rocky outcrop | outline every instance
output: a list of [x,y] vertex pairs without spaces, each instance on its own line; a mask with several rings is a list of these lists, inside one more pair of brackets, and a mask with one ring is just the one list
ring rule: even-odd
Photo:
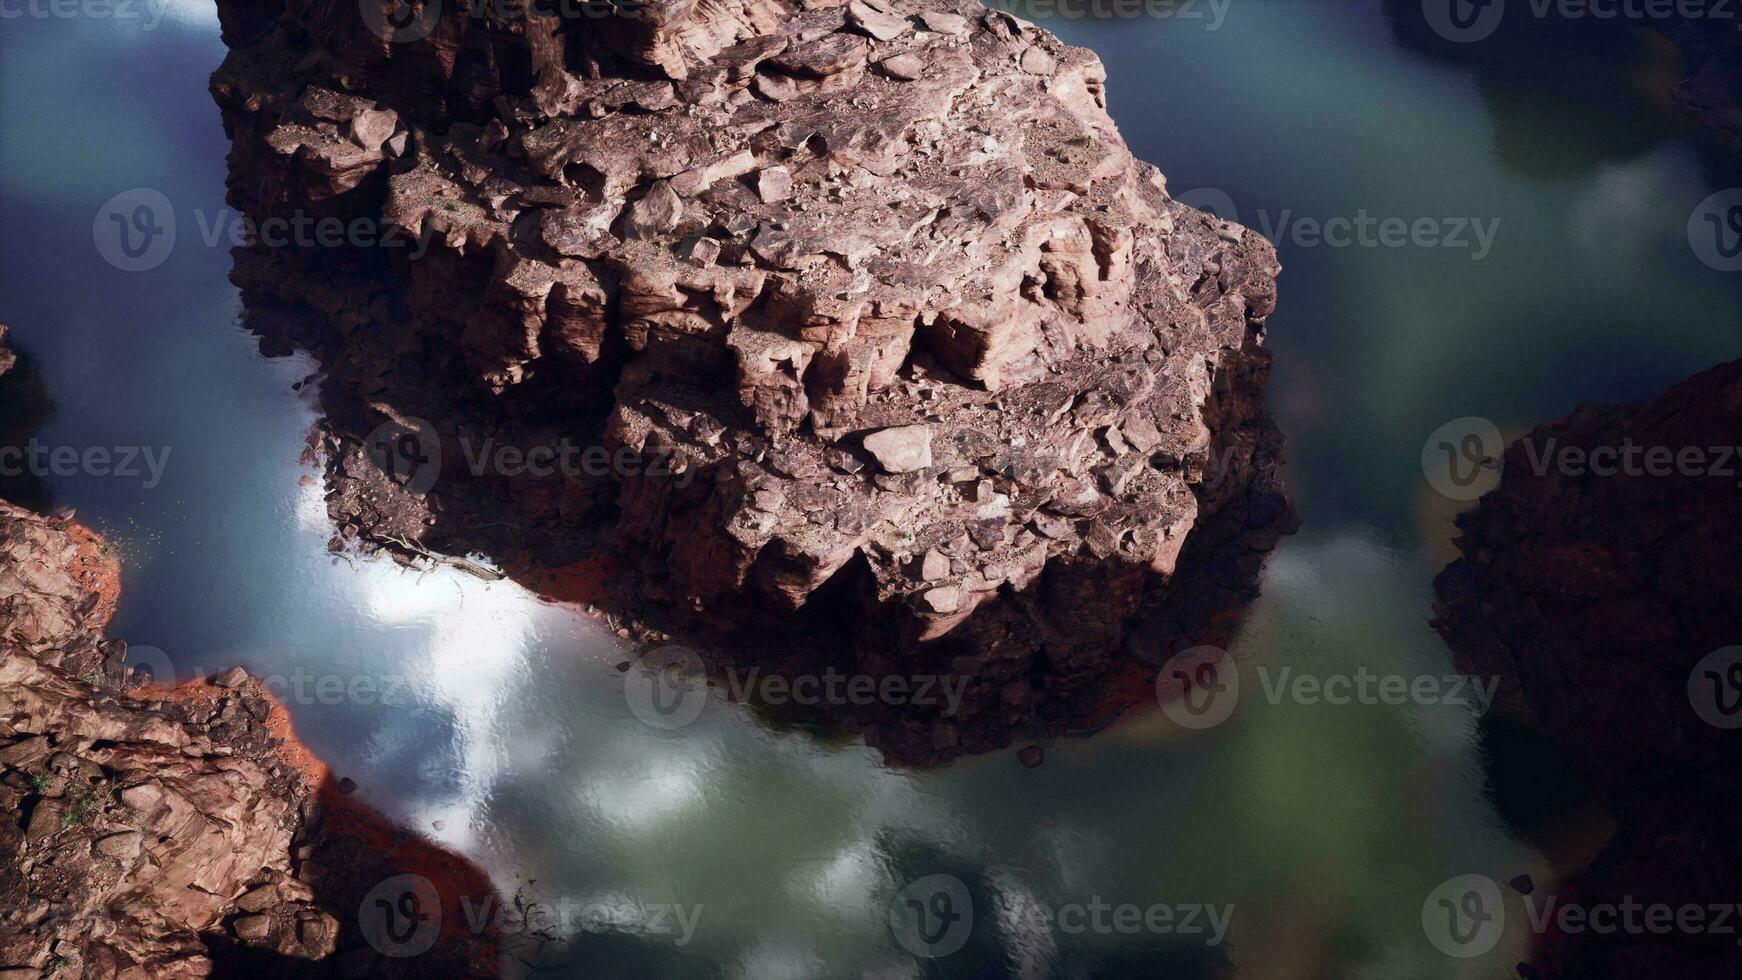
[[[1438,625],[1469,672],[1504,677],[1538,721],[1601,789],[1620,827],[1605,853],[1561,894],[1588,904],[1634,902],[1678,907],[1735,901],[1734,886],[1742,877],[1742,804],[1733,774],[1742,763],[1742,741],[1726,721],[1742,695],[1742,655],[1720,663],[1709,658],[1742,642],[1742,483],[1735,448],[1742,415],[1742,360],[1686,380],[1647,406],[1585,406],[1563,421],[1543,425],[1506,451],[1502,485],[1460,519],[1462,557],[1438,578]],[[1584,933],[1547,944],[1540,975],[1561,977],[1742,976],[1732,936],[1677,934]]]
[[488,937],[462,935],[404,964],[378,955],[362,935],[364,894],[397,874],[419,873],[443,882],[450,894],[488,895],[488,880],[463,860],[416,841],[359,805],[344,801],[330,779],[318,785],[293,764],[301,748],[285,744],[284,711],[260,683],[239,670],[174,690],[129,687],[123,642],[101,638],[117,594],[118,566],[99,538],[67,520],[43,518],[0,501],[0,806],[14,817],[0,823],[0,976],[10,980],[54,976],[159,979],[221,975],[475,976],[495,963]]
[[[363,895],[377,883],[401,873],[422,873],[451,884],[449,894],[488,895],[488,881],[467,863],[393,829],[371,810],[342,801],[331,779],[318,783],[298,768],[285,714],[259,682],[239,670],[171,691],[132,686],[124,642],[103,637],[119,596],[119,566],[104,540],[65,517],[44,518],[0,500],[0,809],[10,815],[0,825],[0,977],[172,978],[217,975],[414,975],[414,969],[379,956],[360,934]],[[415,961],[416,976],[475,975],[495,962],[488,937],[460,937]]]
[[1259,344],[1276,299],[1274,252],[1260,236],[1174,202],[1157,170],[1132,158],[1106,111],[1101,63],[1027,23],[967,2],[723,0],[588,8],[562,16],[434,7],[395,28],[347,5],[291,2],[271,25],[225,8],[234,50],[212,83],[234,140],[232,197],[254,217],[378,222],[387,247],[240,249],[235,276],[268,347],[310,346],[323,356],[331,512],[342,534],[410,554],[486,552],[515,568],[550,569],[608,553],[618,564],[606,604],[644,634],[707,635],[716,646],[793,651],[791,669],[958,675],[971,691],[961,716],[864,719],[870,739],[903,758],[942,757],[1005,743],[1103,678],[1130,624],[1178,581],[1192,536],[1221,511],[1252,513],[1257,540],[1290,520],[1275,477],[1277,441],[1261,408],[1269,361]]

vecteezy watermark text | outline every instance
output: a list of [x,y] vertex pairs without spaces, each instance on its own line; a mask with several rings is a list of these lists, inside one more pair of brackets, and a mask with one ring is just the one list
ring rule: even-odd
[[[1192,937],[1213,948],[1224,943],[1234,914],[1233,904],[1113,902],[1095,894],[1085,900],[1051,903],[1020,895],[999,904],[998,916],[1003,924],[1023,927],[1024,931],[1044,931],[1067,935],[1162,935]],[[886,910],[891,932],[899,945],[913,955],[928,959],[943,959],[962,950],[971,937],[975,921],[973,897],[963,881],[951,874],[932,874],[908,883],[897,891]]]
[[[1705,477],[1734,480],[1742,487],[1742,445],[1668,445],[1637,442],[1630,435],[1617,443],[1586,446],[1563,443],[1558,436],[1520,438],[1518,446],[1525,468],[1539,478],[1553,473],[1576,479],[1628,477],[1634,478]],[[1424,475],[1432,487],[1447,498],[1465,502],[1475,500],[1499,486],[1505,466],[1506,444],[1498,426],[1489,419],[1473,416],[1453,420],[1438,428],[1424,443],[1421,456]]]
[[[460,894],[455,900],[461,923],[473,936],[522,937],[563,940],[586,934],[623,933],[662,938],[679,947],[691,943],[703,912],[702,904],[648,903],[634,900],[561,898],[545,900],[519,895],[511,902],[503,902],[494,895],[477,898]],[[443,896],[431,880],[418,875],[399,875],[379,883],[362,899],[357,914],[361,935],[378,953],[391,958],[410,958],[426,953],[439,939],[447,912]]]
[[299,212],[286,216],[273,216],[258,220],[225,207],[214,214],[195,208],[193,214],[203,242],[209,248],[226,242],[233,246],[277,249],[300,248],[404,248],[411,259],[419,259],[427,252],[434,235],[433,227],[427,227],[416,238],[395,227],[384,228],[372,218],[360,217],[347,220],[331,216],[321,217]]
[[[413,261],[426,255],[436,233],[432,225],[414,235],[397,226],[385,225],[368,216],[348,219],[297,212],[258,219],[225,207],[210,212],[196,207],[191,213],[199,238],[205,247],[261,247],[271,249],[403,249]],[[146,272],[161,266],[174,253],[180,227],[175,207],[166,194],[151,188],[137,188],[114,195],[99,208],[92,225],[93,242],[99,255],[113,267],[125,272]]]
[[33,438],[23,446],[0,446],[0,477],[15,478],[26,476],[37,478],[82,476],[141,480],[142,489],[153,489],[160,485],[173,447],[129,446],[94,446],[81,448],[69,446],[48,446]]
[[[723,670],[729,699],[738,703],[754,702],[773,707],[795,706],[804,708],[888,706],[938,708],[940,717],[953,718],[958,714],[969,679],[965,676],[921,674],[876,676],[843,672],[831,667],[819,673],[787,674],[763,673],[760,668],[741,669],[730,665]],[[666,731],[687,727],[701,716],[708,700],[708,677],[705,663],[696,652],[680,645],[667,645],[648,652],[625,678],[625,696],[632,713],[646,724]]]
[[[1557,894],[1519,893],[1525,912],[1524,926],[1533,934],[1660,936],[1701,936],[1731,938],[1742,932],[1742,902],[1643,902],[1629,895],[1615,902],[1588,903],[1563,901]],[[1423,930],[1432,945],[1447,956],[1463,959],[1484,956],[1498,945],[1507,928],[1509,919],[1504,892],[1494,880],[1481,874],[1465,874],[1446,880],[1429,893],[1420,911]]]
[[[1468,252],[1472,261],[1482,261],[1491,254],[1501,228],[1502,218],[1417,216],[1413,217],[1375,215],[1363,207],[1351,215],[1339,215],[1325,218],[1300,215],[1295,209],[1270,210],[1261,208],[1253,213],[1259,233],[1274,245],[1305,249],[1393,249],[1444,250]],[[1227,222],[1242,222],[1241,213],[1229,195],[1217,188],[1198,188],[1175,195],[1181,203],[1213,214]]]
[[1737,0],[1421,0],[1424,19],[1437,35],[1452,43],[1471,44],[1491,38],[1510,16],[1526,16],[1536,19],[1619,21],[1637,25],[1670,21],[1739,21]]
[[[1256,668],[1260,695],[1270,705],[1289,703],[1310,707],[1446,706],[1470,709],[1482,716],[1490,711],[1496,699],[1501,681],[1499,677],[1475,677],[1459,673],[1410,675],[1375,671],[1363,665],[1350,672],[1306,672],[1291,666]],[[1192,730],[1207,730],[1226,722],[1251,686],[1243,682],[1239,663],[1217,646],[1198,646],[1176,652],[1156,677],[1156,695],[1165,716],[1179,726]]]
[[114,20],[135,20],[141,22],[141,30],[152,31],[160,24],[169,5],[169,0],[0,0],[0,21],[19,19],[58,20],[87,19]]
[[1124,20],[1155,19],[1202,25],[1206,31],[1218,31],[1226,21],[1234,0],[987,0],[986,6],[1033,21],[1062,20]]
[[559,475],[575,478],[631,477],[635,476],[670,477],[677,488],[684,488],[694,477],[694,469],[674,471],[672,457],[656,454],[650,458],[629,446],[619,446],[614,451],[602,445],[579,445],[565,437],[555,442],[522,447],[497,443],[492,437],[477,441],[464,437],[459,442],[468,469],[475,478],[490,474],[507,477],[528,476],[543,479]]

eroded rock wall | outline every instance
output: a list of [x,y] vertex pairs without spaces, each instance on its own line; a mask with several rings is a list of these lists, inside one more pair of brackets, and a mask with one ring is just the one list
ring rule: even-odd
[[[1683,906],[1731,902],[1742,875],[1742,799],[1738,798],[1742,746],[1724,714],[1741,691],[1734,669],[1707,659],[1742,642],[1742,494],[1734,448],[1742,428],[1742,362],[1732,362],[1690,379],[1644,406],[1585,406],[1566,419],[1541,426],[1507,450],[1502,485],[1460,519],[1462,557],[1438,578],[1438,625],[1470,673],[1499,676],[1526,701],[1533,716],[1600,789],[1620,826],[1606,852],[1561,893],[1567,902]],[[1543,975],[1571,977],[1742,976],[1732,937],[1584,932],[1564,938],[1539,967]]]

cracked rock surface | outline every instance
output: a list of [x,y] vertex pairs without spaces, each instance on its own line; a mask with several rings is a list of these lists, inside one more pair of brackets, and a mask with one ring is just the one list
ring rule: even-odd
[[[1028,23],[974,4],[919,0],[658,2],[568,19],[445,10],[396,35],[332,4],[290,1],[276,18],[220,3],[233,52],[212,82],[233,139],[231,197],[252,215],[379,219],[388,247],[239,249],[235,276],[269,348],[310,347],[322,356],[328,427],[312,454],[327,457],[337,549],[359,539],[410,553],[520,555],[544,569],[608,552],[620,562],[608,603],[638,630],[727,639],[803,634],[814,667],[844,657],[860,673],[951,672],[972,682],[963,718],[884,718],[872,738],[904,756],[949,755],[1008,742],[1054,703],[1082,696],[1106,673],[1132,620],[1173,583],[1192,534],[1222,512],[1261,532],[1289,522],[1276,476],[1278,443],[1261,408],[1269,360],[1260,346],[1280,267],[1261,236],[1173,202],[1158,170],[1133,158],[1108,114],[1101,62]],[[477,463],[481,446],[552,447],[569,442],[654,465],[535,474]]]

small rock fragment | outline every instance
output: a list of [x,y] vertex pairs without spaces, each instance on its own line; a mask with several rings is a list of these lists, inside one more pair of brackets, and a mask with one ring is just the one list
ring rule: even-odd
[[926,69],[926,61],[918,55],[907,53],[888,58],[878,63],[877,67],[884,74],[897,80],[908,81],[916,80],[924,76]]
[[932,429],[924,424],[885,429],[866,437],[864,447],[885,471],[892,474],[901,474],[925,470],[932,465]]
[[626,232],[631,239],[649,239],[668,233],[675,229],[682,218],[684,207],[682,200],[671,187],[668,181],[662,180],[653,185],[645,196],[630,207]]
[[253,942],[265,940],[270,936],[272,929],[272,920],[270,916],[264,915],[248,915],[236,920],[233,927],[236,935],[244,941]]
[[365,150],[376,150],[394,134],[398,123],[398,115],[396,111],[388,109],[367,109],[358,112],[350,118],[348,130],[349,139]]
[[952,35],[963,35],[969,32],[969,24],[966,18],[958,14],[941,11],[927,11],[919,15],[920,22],[931,32]]
[[95,847],[99,854],[125,861],[136,858],[141,854],[143,847],[143,837],[138,831],[129,831],[109,835],[97,841]]
[[702,266],[712,266],[717,262],[721,252],[721,243],[715,239],[704,237],[699,239],[692,245],[689,255],[691,260]]
[[921,596],[923,607],[934,613],[941,614],[947,614],[956,612],[960,609],[963,598],[960,588],[953,586],[945,586],[929,590]]
[[758,176],[757,188],[760,199],[765,203],[775,203],[792,197],[793,183],[790,172],[786,167],[777,166],[765,169]]
[[890,41],[908,32],[912,25],[904,18],[885,9],[879,9],[874,0],[854,0],[849,4],[848,22],[880,41]]

